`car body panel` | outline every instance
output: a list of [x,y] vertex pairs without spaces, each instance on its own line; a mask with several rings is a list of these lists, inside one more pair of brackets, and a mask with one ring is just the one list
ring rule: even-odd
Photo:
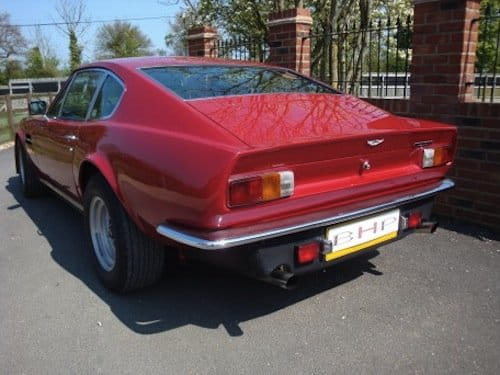
[[362,135],[363,136],[379,137],[388,132],[402,132],[436,127],[435,123],[395,116],[358,98],[346,95],[324,94],[257,94],[192,100],[186,101],[192,106],[200,111],[237,136],[244,142],[253,147],[275,147],[328,139],[335,139]]
[[[160,239],[155,227],[164,223],[205,231],[223,230],[309,214],[317,210],[336,209],[357,200],[369,199],[435,183],[443,179],[452,164],[424,170],[418,166],[418,149],[413,143],[430,139],[437,144],[445,143],[455,148],[456,131],[452,126],[431,122],[397,117],[355,98],[340,94],[322,95],[268,94],[185,101],[140,72],[140,67],[168,65],[202,64],[259,65],[218,59],[168,58],[154,57],[109,60],[90,64],[81,69],[97,68],[111,71],[124,82],[125,92],[115,113],[109,119],[46,126],[41,123],[47,119],[28,119],[22,122],[18,137],[23,144],[27,133],[34,138],[28,151],[39,171],[81,204],[83,196],[82,166],[90,163],[104,176],[129,215],[144,232]],[[292,197],[248,207],[230,208],[227,203],[229,178],[267,171],[293,170],[296,175],[296,190]],[[360,173],[359,166],[368,157],[375,167],[367,173]],[[373,138],[384,138],[384,142],[373,148],[366,143]],[[51,130],[50,138],[44,134],[44,127]],[[76,135],[76,139],[67,140],[69,135]]]

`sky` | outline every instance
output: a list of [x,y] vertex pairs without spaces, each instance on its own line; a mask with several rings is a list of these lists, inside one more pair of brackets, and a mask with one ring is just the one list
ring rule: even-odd
[[[172,0],[84,0],[89,15],[92,20],[104,20],[113,19],[166,16],[173,17],[180,9],[178,1]],[[12,24],[23,24],[48,23],[59,20],[55,8],[59,0],[0,0],[0,12],[6,12],[10,14]],[[152,41],[154,50],[159,49],[165,49],[164,37],[170,28],[167,22],[173,18],[153,20],[129,21],[133,24],[138,26]],[[41,28],[43,34],[49,39],[55,53],[60,60],[63,67],[68,63],[68,38],[56,26],[45,26]],[[101,24],[90,24],[80,43],[84,46],[83,61],[91,61],[95,59],[95,39],[97,30]],[[22,33],[28,41],[33,40],[34,36],[34,27],[21,27]]]

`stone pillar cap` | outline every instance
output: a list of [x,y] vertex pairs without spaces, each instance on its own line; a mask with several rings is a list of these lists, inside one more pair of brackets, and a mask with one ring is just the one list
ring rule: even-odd
[[210,26],[201,26],[190,29],[188,32],[187,38],[188,40],[199,39],[212,39],[217,37],[217,30],[214,28]]
[[313,21],[311,15],[310,9],[300,8],[294,8],[278,12],[271,13],[269,17],[269,21],[265,24],[268,26],[272,26],[284,24],[301,24],[312,25]]

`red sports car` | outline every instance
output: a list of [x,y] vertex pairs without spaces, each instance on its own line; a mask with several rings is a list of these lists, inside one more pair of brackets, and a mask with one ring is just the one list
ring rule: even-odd
[[16,166],[25,196],[32,197],[48,187],[84,213],[86,233],[100,279],[111,290],[126,291],[152,284],[159,279],[169,254],[188,259],[194,258],[224,266],[283,287],[292,287],[299,275],[322,269],[356,254],[417,230],[432,232],[437,224],[430,221],[433,197],[454,185],[445,175],[451,165],[456,145],[456,128],[440,123],[394,116],[360,99],[343,94],[324,84],[287,69],[238,61],[210,59],[152,57],[109,60],[89,64],[75,71],[49,107],[42,100],[29,103],[31,116],[23,121],[16,137]]

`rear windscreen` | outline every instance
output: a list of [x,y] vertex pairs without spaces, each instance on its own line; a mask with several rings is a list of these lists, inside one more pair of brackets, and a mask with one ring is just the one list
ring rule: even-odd
[[142,68],[144,72],[158,82],[184,99],[190,99],[216,97],[234,95],[273,93],[338,93],[329,87],[284,70],[262,67],[220,66],[169,66],[166,67]]

